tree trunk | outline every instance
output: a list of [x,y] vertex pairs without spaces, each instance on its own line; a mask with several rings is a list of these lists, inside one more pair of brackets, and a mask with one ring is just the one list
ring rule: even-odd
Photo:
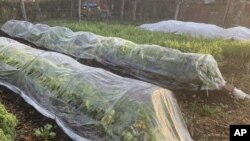
[[115,1],[111,0],[111,10],[113,13],[114,9],[114,2]]
[[74,9],[74,0],[71,0],[70,4],[71,4],[70,15],[71,19],[73,17]]
[[81,0],[78,0],[78,21],[81,22]]
[[182,2],[182,0],[176,0],[177,2],[177,4],[175,10],[174,20],[177,20],[179,15],[180,9]]
[[[143,9],[142,13],[143,19],[148,19],[149,15],[149,13],[152,13],[152,9],[153,5],[148,1],[150,0],[143,0],[142,7],[143,7],[142,11]],[[150,6],[150,10],[149,8]]]
[[143,10],[144,6],[143,8],[143,2],[140,1],[139,5],[140,5],[139,9],[138,12],[139,10],[139,15],[138,16],[139,20],[142,20],[143,18],[143,14],[144,8]]
[[12,7],[11,2],[11,0],[8,0],[8,19],[11,19],[12,16],[11,15],[12,12],[11,11]]
[[25,5],[23,0],[20,0],[20,5],[23,19],[26,21],[27,21],[27,17],[26,12]]
[[42,12],[40,6],[40,0],[36,0],[36,4],[37,14],[37,20],[40,21],[41,21],[42,16]]
[[152,6],[152,14],[155,19],[157,16],[157,7],[154,3]]
[[223,25],[226,26],[226,18],[227,20],[229,10],[231,6],[231,0],[228,0],[227,3],[226,9],[223,19]]
[[239,11],[238,10],[238,14],[236,18],[236,24],[239,24],[237,25],[241,24],[241,20],[243,16],[242,17],[244,10],[245,12],[246,2],[248,1],[244,0],[239,3],[241,3],[241,7]]
[[132,15],[132,20],[136,21],[137,19],[137,9],[138,1],[136,0],[133,1]]
[[123,20],[124,14],[125,0],[121,0],[121,8],[120,15],[120,19]]

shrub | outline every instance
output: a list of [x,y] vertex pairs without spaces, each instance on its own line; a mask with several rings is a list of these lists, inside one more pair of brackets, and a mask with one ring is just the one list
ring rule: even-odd
[[15,137],[15,126],[16,126],[18,122],[16,118],[13,114],[7,112],[7,111],[3,105],[1,103],[0,105],[0,140],[3,141],[14,141]]

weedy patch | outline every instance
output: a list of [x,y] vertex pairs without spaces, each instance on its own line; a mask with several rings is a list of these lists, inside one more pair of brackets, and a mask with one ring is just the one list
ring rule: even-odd
[[220,103],[221,104],[216,105],[214,104],[210,105],[206,104],[203,105],[200,110],[201,110],[201,114],[205,116],[213,116],[218,114],[222,114],[228,109],[228,105]]
[[56,133],[51,130],[53,130],[53,126],[51,124],[47,124],[42,127],[34,129],[34,135],[38,138],[45,141],[48,141],[54,138],[55,138],[56,134]]
[[242,80],[246,81],[250,81],[250,73],[249,75],[245,74],[242,74]]

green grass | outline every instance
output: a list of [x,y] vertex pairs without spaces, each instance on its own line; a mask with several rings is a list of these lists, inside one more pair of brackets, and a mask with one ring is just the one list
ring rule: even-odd
[[213,116],[218,114],[222,114],[228,109],[228,105],[225,105],[221,103],[217,105],[213,104],[215,105],[211,105],[203,104],[201,107],[201,111],[202,113],[200,114],[207,116]]
[[217,59],[223,57],[243,60],[250,61],[250,41],[243,41],[227,40],[217,39],[195,38],[188,35],[177,35],[166,33],[157,32],[153,32],[147,31],[140,29],[133,25],[127,25],[121,24],[117,22],[87,22],[85,21],[80,23],[68,21],[61,21],[55,20],[57,21],[48,21],[44,23],[54,26],[64,26],[69,28],[75,31],[87,31],[95,33],[101,35],[106,36],[119,37],[141,44],[155,44],[167,47],[178,49],[184,52],[200,53],[211,54],[217,58]]

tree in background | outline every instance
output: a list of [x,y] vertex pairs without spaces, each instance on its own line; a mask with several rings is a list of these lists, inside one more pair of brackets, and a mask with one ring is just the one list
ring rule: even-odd
[[36,14],[37,20],[40,21],[41,21],[42,17],[42,12],[40,6],[40,0],[36,0],[35,2],[36,8],[36,12],[37,10]]
[[78,0],[78,21],[81,22],[81,0]]
[[27,17],[26,12],[25,5],[23,0],[20,0],[20,5],[23,19],[27,21]]
[[225,12],[223,19],[223,24],[225,27],[227,16],[228,18],[228,13],[230,8],[232,4],[231,5],[232,0],[227,0],[227,4]]
[[125,4],[125,0],[121,0],[121,6],[120,15],[120,19],[123,20],[124,16],[124,10]]
[[72,18],[74,14],[73,15],[74,11],[74,7],[75,3],[74,0],[71,0],[70,3],[70,7],[71,5],[70,10],[70,17]]
[[236,22],[235,23],[239,25],[240,24],[241,24],[242,19],[244,11],[245,11],[246,3],[247,5],[247,0],[239,0],[240,7],[237,14],[236,19],[235,18]]
[[137,8],[139,0],[131,0],[132,4],[132,20],[136,21],[137,19]]

